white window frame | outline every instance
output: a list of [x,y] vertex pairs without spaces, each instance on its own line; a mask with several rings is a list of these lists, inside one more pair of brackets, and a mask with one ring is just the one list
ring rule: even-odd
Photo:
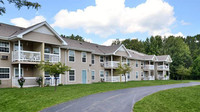
[[137,69],[139,66],[138,61],[137,60],[135,65]]
[[8,68],[9,70],[9,78],[0,78],[0,80],[7,80],[11,79],[11,71],[10,67],[0,67],[1,68]]
[[[104,63],[104,56],[99,56],[99,61],[100,63]],[[103,57],[103,62],[101,62],[101,57]]]
[[128,72],[127,75],[127,79],[131,79],[131,74],[130,76],[131,72]]
[[138,79],[139,77],[139,73],[140,72],[136,71],[136,77],[134,78]]
[[[91,70],[91,78],[93,82],[95,79],[95,70]],[[94,79],[92,78],[93,76],[92,72],[94,72]]]
[[[68,53],[68,62],[70,62],[74,63],[76,59],[75,58],[75,53],[76,55],[75,50],[69,50]],[[70,51],[73,51],[74,53],[74,61],[70,61],[70,57],[69,59],[70,55]]]
[[[93,54],[92,53],[91,58],[91,64],[94,65],[95,65],[95,55]],[[92,57],[92,56],[94,56],[94,60]],[[94,61],[94,63],[92,63],[93,59]]]
[[1,42],[8,42],[9,46],[8,44],[9,52],[0,52],[1,53],[9,54],[10,52],[10,42],[6,41],[0,41]]
[[[87,63],[87,56],[87,52],[82,52],[81,52],[81,62],[83,62],[83,63]],[[85,58],[86,61],[84,62],[83,61],[83,59],[84,53],[85,53],[86,57]]]
[[[22,76],[20,77],[24,77],[24,69],[22,67],[21,70]],[[15,70],[19,68],[18,67],[14,67],[14,77],[16,77],[16,75]],[[19,76],[18,75],[18,77],[19,77]]]
[[[100,70],[99,73],[100,78],[104,78],[105,77],[104,74],[104,70]],[[101,77],[101,72],[103,72],[103,77]]]
[[58,54],[56,55],[59,55],[60,54],[59,49],[58,47],[53,47],[53,54],[55,54],[57,53],[54,53],[54,49],[58,49]]
[[70,71],[68,71],[68,81],[70,82],[75,82],[76,80],[76,70],[74,69],[70,69],[73,70],[74,70],[74,80],[72,81],[70,79]]
[[44,53],[46,53],[48,52],[45,52],[45,49],[49,49],[50,53],[49,51],[50,55],[52,52],[52,48],[49,46],[45,46],[44,50]]

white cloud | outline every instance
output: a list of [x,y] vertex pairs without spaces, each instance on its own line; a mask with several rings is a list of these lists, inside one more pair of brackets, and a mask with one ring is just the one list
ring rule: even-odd
[[92,39],[84,38],[85,41],[88,42],[92,43]]
[[184,26],[186,25],[190,25],[190,23],[186,22],[183,20],[182,21],[181,19],[180,24]]
[[32,19],[28,20],[21,17],[12,19],[10,20],[11,22],[12,23],[16,25],[16,26],[25,27],[25,28],[30,26],[41,22],[47,20],[42,16],[36,16]]
[[95,6],[89,6],[87,7],[83,10],[78,9],[77,11],[69,11],[66,9],[62,9],[54,16],[55,22],[51,25],[55,27],[66,28],[75,29],[82,28],[84,29],[86,33],[93,33],[101,36],[104,37],[114,34],[117,32],[127,33],[142,32],[147,32],[151,35],[156,34],[158,35],[163,34],[167,32],[171,32],[169,27],[173,24],[176,19],[174,16],[174,11],[173,7],[163,0],[146,0],[146,2],[139,5],[135,7],[126,7],[125,4],[125,0],[95,0],[96,4]]

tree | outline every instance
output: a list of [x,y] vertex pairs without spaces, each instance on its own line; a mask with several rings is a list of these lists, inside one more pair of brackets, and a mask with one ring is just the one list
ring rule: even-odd
[[[40,4],[36,2],[32,2],[25,0],[0,0],[0,4],[3,5],[4,5],[5,2],[3,1],[6,1],[10,4],[14,4],[15,5],[17,9],[22,9],[20,8],[24,6],[27,7],[29,10],[29,8],[33,8],[37,10],[39,10],[37,9],[41,7],[41,5]],[[4,7],[0,7],[0,15],[4,15],[2,14],[6,13],[6,8]]]
[[192,73],[193,79],[200,79],[200,56],[198,56],[194,61],[192,67]]
[[123,74],[125,77],[125,84],[126,82],[126,73],[130,72],[132,70],[130,66],[127,64],[123,64],[119,63],[117,69],[116,70],[118,74]]
[[85,42],[84,38],[78,35],[74,36],[73,34],[70,36],[68,36],[61,34],[61,37],[66,38],[67,38],[80,41],[83,42]]
[[118,39],[117,39],[113,41],[112,44],[113,45],[120,45],[121,43],[122,42]]
[[191,72],[192,68],[191,67],[187,68],[183,67],[185,66],[180,65],[177,69],[177,73],[181,78],[182,80],[186,78],[184,77],[187,77],[191,75]]
[[163,54],[163,41],[161,36],[154,36],[156,37],[152,36],[151,36],[149,40],[148,37],[144,43],[144,47],[145,51],[146,54],[155,55],[159,55]]
[[44,72],[48,72],[51,76],[54,76],[55,80],[55,90],[56,92],[57,78],[56,76],[60,74],[64,74],[65,72],[70,70],[70,67],[66,66],[60,62],[56,63],[51,63],[48,61],[46,62],[42,61],[38,66],[40,69],[46,71]]

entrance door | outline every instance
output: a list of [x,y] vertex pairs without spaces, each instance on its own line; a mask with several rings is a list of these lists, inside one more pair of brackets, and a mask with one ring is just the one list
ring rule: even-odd
[[82,83],[85,84],[86,84],[87,77],[87,73],[86,70],[82,70]]

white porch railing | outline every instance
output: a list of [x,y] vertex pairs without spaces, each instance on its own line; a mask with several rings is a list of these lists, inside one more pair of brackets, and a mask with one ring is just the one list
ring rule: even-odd
[[[105,82],[120,82],[120,76],[108,76],[106,77],[105,78]],[[125,76],[122,76],[122,82],[124,82],[125,80]],[[128,81],[128,77],[127,76],[126,80],[127,82]]]
[[[55,78],[53,77],[45,77],[45,85],[54,86],[55,84]],[[60,79],[61,78],[57,77],[57,85],[60,84]]]
[[[33,87],[38,86],[37,81],[36,83],[36,78],[38,77],[23,77],[25,80],[24,86],[22,87]],[[18,79],[20,78],[16,77],[12,77],[12,86],[15,87],[20,87],[20,85],[18,83]]]
[[144,65],[144,68],[142,69],[147,70],[154,70],[154,65]]
[[144,80],[155,80],[155,76],[144,76]]
[[157,68],[157,70],[169,70],[169,66],[165,65],[158,65]]
[[[20,61],[31,62],[37,62],[41,61],[41,53],[40,52],[26,51],[20,51],[20,56]],[[18,61],[19,61],[19,57],[18,53],[19,53],[18,51],[13,51],[12,54],[12,58],[13,62]]]
[[105,62],[104,65],[105,68],[117,68],[119,63],[121,62],[118,61],[107,61],[109,62]]
[[58,54],[44,53],[44,59],[45,61],[54,62],[59,62],[59,55]]

